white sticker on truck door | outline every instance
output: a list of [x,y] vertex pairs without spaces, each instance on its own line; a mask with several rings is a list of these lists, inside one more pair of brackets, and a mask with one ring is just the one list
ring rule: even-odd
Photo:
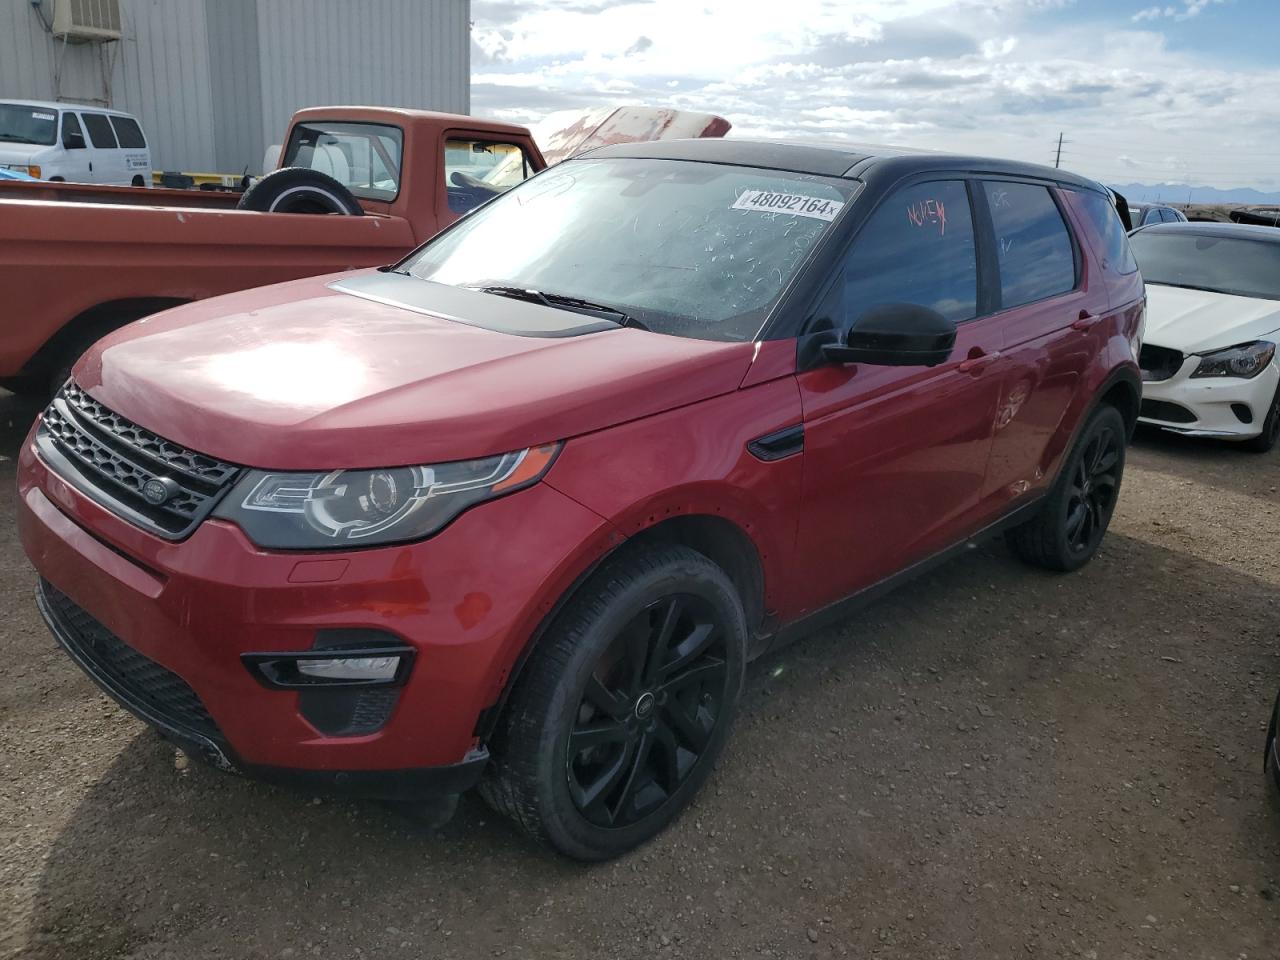
[[809,217],[831,222],[845,205],[840,201],[804,195],[761,190],[747,190],[739,197],[730,209],[747,210],[769,213],[782,213]]

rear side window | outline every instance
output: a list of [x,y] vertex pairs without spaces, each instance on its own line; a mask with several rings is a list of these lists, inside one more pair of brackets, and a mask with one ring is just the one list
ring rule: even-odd
[[117,147],[117,142],[108,117],[102,114],[84,113],[83,117],[84,125],[88,132],[90,141],[93,147],[103,149],[113,149]]
[[129,117],[111,116],[110,121],[120,146],[124,148],[146,149],[146,141],[138,124],[135,120]]
[[971,319],[977,315],[977,266],[973,222],[966,187],[963,181],[939,181],[903,188],[883,202],[864,225],[849,255],[845,270],[842,309],[846,323],[854,322],[874,306],[893,303],[908,303],[931,307],[955,323]]
[[1127,233],[1115,207],[1107,196],[1090,191],[1076,193],[1080,208],[1085,215],[1101,243],[1100,254],[1107,269],[1126,275],[1137,271],[1138,265],[1131,250]]
[[1046,187],[1033,184],[1006,182],[984,182],[983,186],[992,217],[1000,276],[1001,306],[1006,309],[1043,300],[1069,292],[1075,288],[1077,280],[1075,250],[1069,231],[1055,200]]

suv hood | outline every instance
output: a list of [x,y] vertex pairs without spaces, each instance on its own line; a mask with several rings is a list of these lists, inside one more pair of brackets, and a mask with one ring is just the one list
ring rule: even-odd
[[[475,458],[571,437],[736,390],[751,364],[755,344],[699,341],[645,332],[562,310],[405,277],[365,271],[340,277],[312,278],[201,301],[143,319],[102,340],[79,361],[73,375],[81,387],[112,410],[163,437],[219,459],[251,467],[292,470],[393,466]],[[522,333],[498,332],[505,325]]]
[[1146,287],[1148,301],[1144,341],[1188,353],[1201,353],[1262,338],[1280,328],[1280,301],[1252,298],[1150,283]]

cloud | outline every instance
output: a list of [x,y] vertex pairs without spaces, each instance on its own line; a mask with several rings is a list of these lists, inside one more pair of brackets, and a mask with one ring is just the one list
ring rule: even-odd
[[840,139],[999,155],[1036,162],[1052,162],[1058,134],[1067,134],[1064,164],[1093,177],[1162,180],[1181,173],[1220,185],[1246,185],[1273,177],[1280,155],[1268,134],[1280,125],[1280,69],[1270,64],[1247,66],[1170,47],[1154,23],[1202,15],[1213,0],[1180,0],[1133,24],[1121,12],[1104,28],[1056,0],[790,0],[782,17],[777,0],[474,0],[473,110],[516,122],[534,122],[553,109],[641,103],[718,113],[733,121],[735,135]]
[[1183,0],[1182,8],[1173,5],[1159,6],[1154,6],[1141,10],[1133,15],[1131,19],[1134,22],[1152,21],[1164,18],[1172,19],[1176,21],[1184,21],[1198,16],[1210,6],[1222,4],[1226,0]]

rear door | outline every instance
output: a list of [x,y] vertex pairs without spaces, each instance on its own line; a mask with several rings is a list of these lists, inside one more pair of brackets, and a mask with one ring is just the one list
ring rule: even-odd
[[959,540],[972,531],[987,468],[1000,389],[1001,321],[985,315],[985,295],[979,292],[979,254],[967,183],[959,178],[918,182],[895,190],[882,201],[855,238],[817,317],[817,325],[846,329],[871,307],[888,303],[916,303],[935,309],[958,324],[957,344],[950,360],[933,368],[819,364],[798,374],[804,426],[804,492],[798,536],[795,594],[806,610],[818,608],[859,590]]
[[128,183],[120,157],[117,140],[109,119],[106,114],[84,111],[81,116],[87,135],[89,147],[89,182],[112,184]]
[[1047,482],[1065,423],[1086,372],[1100,352],[1100,323],[1110,306],[1104,283],[1090,283],[1095,268],[1069,226],[1057,189],[1038,182],[985,180],[978,192],[986,207],[979,215],[990,231],[998,283],[998,319],[1005,332],[1006,369],[984,496],[997,511]]

